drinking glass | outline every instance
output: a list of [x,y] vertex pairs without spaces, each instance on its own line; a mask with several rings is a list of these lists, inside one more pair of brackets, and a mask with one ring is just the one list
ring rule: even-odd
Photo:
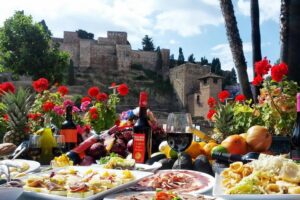
[[29,158],[33,160],[38,161],[40,160],[41,150],[41,137],[40,135],[36,135],[32,134],[34,135],[30,135],[29,142],[28,154]]
[[59,156],[64,152],[65,148],[65,140],[64,135],[54,135],[55,143],[56,141],[56,146],[53,147],[52,152],[53,156]]
[[167,140],[169,145],[172,149],[178,153],[178,164],[180,169],[181,167],[181,162],[180,164],[181,157],[181,153],[185,151],[191,144],[193,137],[193,135],[191,131],[192,126],[192,122],[191,115],[188,113],[171,113],[168,115],[166,131],[167,133]]

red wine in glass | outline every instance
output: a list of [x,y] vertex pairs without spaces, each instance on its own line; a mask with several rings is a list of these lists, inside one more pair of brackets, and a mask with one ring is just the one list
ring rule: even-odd
[[172,133],[167,133],[167,141],[170,147],[175,151],[179,153],[184,151],[191,145],[193,137],[193,134],[191,133],[186,133],[170,132]]

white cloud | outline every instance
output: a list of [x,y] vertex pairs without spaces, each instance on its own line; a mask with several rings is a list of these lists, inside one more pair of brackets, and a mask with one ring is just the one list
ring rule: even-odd
[[178,42],[176,40],[172,39],[169,41],[169,44],[174,45],[174,44],[178,44]]
[[212,6],[219,7],[220,5],[219,0],[200,0],[204,3]]
[[[232,56],[229,44],[227,43],[222,43],[224,44],[219,44],[211,48],[211,56],[219,58],[221,62],[222,68],[224,70],[230,70],[234,67],[235,67]],[[252,47],[250,42],[244,42],[243,45],[243,49],[245,56],[249,55],[252,51]],[[248,71],[248,75],[250,82],[253,78],[252,67],[248,64],[247,73]]]
[[[280,0],[261,0],[263,1],[259,1],[260,17],[260,21],[261,23],[269,20],[279,23],[280,7]],[[250,16],[250,0],[238,0],[237,6],[239,12],[246,16]]]

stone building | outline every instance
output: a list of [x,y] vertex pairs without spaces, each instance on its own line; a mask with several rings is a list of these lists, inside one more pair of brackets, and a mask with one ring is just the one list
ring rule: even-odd
[[83,39],[79,38],[77,32],[73,32],[65,31],[63,38],[52,38],[53,42],[60,44],[60,49],[69,53],[74,64],[79,70],[83,70],[87,68],[99,69],[99,71],[103,71],[111,69],[121,71],[130,71],[132,64],[139,64],[143,66],[143,68],[158,72],[159,74],[163,75],[164,79],[168,77],[169,67],[169,63],[170,49],[161,49],[162,63],[162,68],[157,70],[157,61],[158,57],[157,52],[146,51],[138,50],[132,50],[130,43],[127,40],[127,33],[123,32],[107,31],[107,37],[100,37],[96,40],[88,39]]
[[217,75],[211,72],[211,67],[206,65],[202,66],[198,64],[187,63],[170,69],[170,80],[173,86],[178,99],[181,104],[182,108],[192,114],[192,116],[201,116],[206,118],[206,115],[209,109],[207,101],[210,96],[217,98],[217,94],[222,90],[222,81],[223,77]]

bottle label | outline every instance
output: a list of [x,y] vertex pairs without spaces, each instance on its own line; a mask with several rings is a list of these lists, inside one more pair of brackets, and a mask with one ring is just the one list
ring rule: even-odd
[[60,132],[61,135],[64,135],[65,142],[68,143],[77,143],[77,129],[61,129]]
[[135,159],[136,163],[143,163],[145,162],[145,158],[146,142],[146,135],[144,134],[136,134],[135,132],[133,139],[133,159]]

